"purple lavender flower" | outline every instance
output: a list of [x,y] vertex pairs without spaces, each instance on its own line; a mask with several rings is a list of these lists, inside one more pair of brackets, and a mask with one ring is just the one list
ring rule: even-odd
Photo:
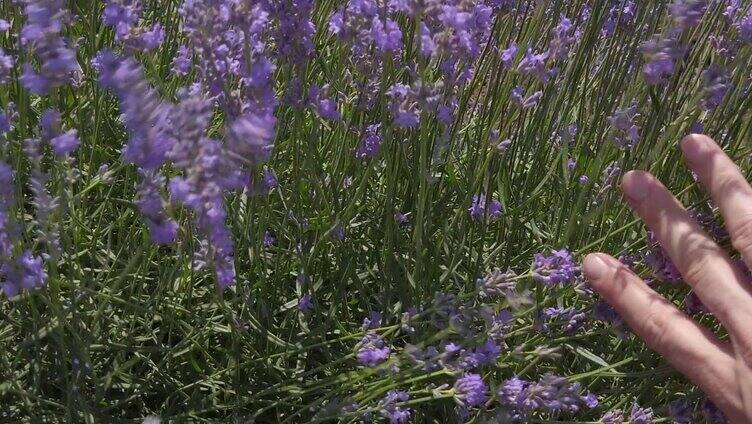
[[478,221],[482,219],[484,215],[485,209],[485,195],[474,195],[470,208],[467,209],[472,219]]
[[634,121],[641,116],[637,111],[638,104],[634,101],[629,107],[616,110],[615,113],[607,118],[612,129],[613,141],[617,146],[623,149],[631,149],[636,145],[640,138],[640,128]]
[[515,376],[510,379],[503,382],[497,390],[498,399],[501,404],[506,406],[515,408],[519,405],[522,394],[531,383]]
[[322,119],[330,121],[338,121],[341,119],[341,115],[337,109],[336,104],[332,99],[327,96],[328,90],[326,86],[322,88],[314,85],[309,90],[309,96],[311,105],[313,109]]
[[59,213],[60,205],[59,198],[50,194],[46,187],[49,178],[48,174],[42,171],[41,166],[42,161],[41,142],[39,139],[33,138],[25,140],[24,151],[32,166],[30,179],[29,179],[31,191],[33,195],[33,204],[36,210],[35,216],[32,222],[35,228],[38,241],[42,243],[48,248],[50,256],[54,258],[58,258],[60,253],[59,223],[55,216]]
[[170,182],[170,194],[172,200],[181,204],[193,211],[195,224],[202,239],[202,246],[197,255],[196,268],[203,268],[207,263],[214,266],[218,284],[223,289],[235,284],[234,243],[230,231],[225,223],[227,215],[224,196],[226,192],[238,189],[246,184],[246,179],[220,142],[205,136],[211,118],[211,104],[202,98],[187,97],[173,111],[170,118],[173,130],[172,136],[176,141],[170,156],[174,163],[175,167],[184,171],[184,175],[173,177]]
[[669,416],[672,424],[690,424],[693,422],[692,417],[693,413],[691,405],[683,399],[678,400],[670,403],[668,408],[669,412]]
[[718,55],[724,58],[733,59],[736,57],[739,49],[741,47],[739,41],[727,35],[712,35],[708,37],[709,43]]
[[77,149],[80,143],[78,137],[77,131],[74,129],[72,129],[51,139],[50,142],[51,145],[55,154],[59,156],[66,156],[71,153]]
[[20,44],[36,54],[39,59],[40,64],[38,72],[29,64],[25,64],[20,80],[25,88],[38,95],[45,95],[53,88],[67,84],[75,73],[81,69],[76,59],[76,52],[61,35],[63,25],[69,21],[69,14],[63,6],[62,0],[28,0],[25,4],[26,23],[20,33]]
[[441,355],[440,362],[443,367],[451,371],[456,372],[464,371],[475,367],[466,361],[468,352],[467,349],[456,343],[451,342],[444,345],[443,348],[444,351]]
[[589,182],[590,181],[588,176],[584,175],[583,175],[579,177],[578,180],[581,185],[587,185]]
[[553,36],[549,44],[548,53],[548,57],[554,60],[562,60],[566,59],[572,46],[577,40],[580,35],[576,32],[571,20],[563,16],[553,31]]
[[13,255],[13,249],[17,235],[16,227],[13,222],[11,212],[15,205],[16,200],[15,193],[15,173],[9,164],[0,161],[0,264],[5,259],[10,259]]
[[4,110],[0,109],[0,142],[4,138],[7,133],[13,130],[13,117],[8,115]]
[[640,47],[645,57],[645,64],[643,67],[643,73],[647,82],[652,85],[656,85],[665,83],[668,77],[672,76],[675,72],[678,60],[684,56],[685,50],[675,38],[658,38],[646,42]]
[[536,320],[536,326],[539,331],[545,333],[551,331],[550,327],[556,327],[556,330],[561,331],[564,335],[569,335],[573,334],[585,326],[587,319],[587,315],[573,308],[551,307],[543,309]]
[[276,242],[276,238],[273,232],[272,231],[267,229],[264,234],[263,242],[262,243],[264,248],[268,248],[275,244]]
[[506,139],[498,143],[497,147],[498,151],[502,154],[506,153],[511,146],[512,142],[511,139]]
[[670,258],[668,254],[657,242],[653,233],[648,231],[648,239],[652,246],[645,256],[644,261],[651,268],[654,277],[661,281],[668,282],[676,282],[681,281],[682,277],[678,269]]
[[700,299],[694,292],[689,292],[685,297],[683,303],[684,310],[690,315],[696,315],[700,313],[708,313],[709,311],[702,301]]
[[699,24],[707,8],[707,0],[675,0],[668,6],[669,14],[674,21],[677,28],[683,31],[696,26]]
[[518,87],[513,88],[510,95],[513,103],[523,108],[524,109],[528,109],[536,106],[543,94],[543,91],[537,91],[529,96],[525,98],[525,93],[523,88],[520,86],[516,86]]
[[727,424],[727,419],[723,413],[713,402],[706,398],[702,403],[701,410],[703,415],[708,422],[715,424]]
[[[270,33],[273,20],[282,10],[289,11],[287,2],[230,2],[207,0],[189,0],[182,3],[180,9],[185,37],[185,45],[189,52],[185,55],[195,58],[196,83],[193,95],[206,95],[216,101],[220,108],[227,112],[230,124],[241,115],[250,114],[261,116],[273,114],[277,101],[273,83],[273,77],[276,66],[269,56],[263,40],[274,37],[280,55],[285,56],[290,50],[292,39],[303,32],[285,29],[286,33]],[[305,13],[305,5],[301,3],[296,12]],[[230,87],[232,81],[238,81],[238,86]]]
[[12,168],[4,162],[0,162],[0,271],[3,276],[0,280],[0,288],[7,298],[12,298],[18,295],[21,291],[21,287],[19,273],[15,271],[17,267],[17,263],[13,260],[14,248],[16,244],[18,236],[18,229],[13,220],[11,211],[15,205],[15,174]]
[[42,112],[39,121],[40,134],[43,140],[49,140],[60,134],[61,130],[61,115],[59,111],[52,109],[47,109]]
[[621,168],[618,162],[614,161],[609,164],[602,172],[601,179],[597,186],[598,186],[598,191],[595,197],[594,204],[604,199],[614,186],[614,182],[621,172]]
[[302,313],[307,314],[313,311],[314,307],[312,295],[308,293],[304,293],[298,300],[297,307]]
[[617,311],[607,303],[601,301],[594,306],[593,313],[593,317],[597,320],[605,322],[611,325],[619,336],[626,339],[629,330],[627,325],[623,318],[619,315]]
[[396,222],[399,226],[405,226],[409,225],[409,217],[405,214],[400,213],[402,212],[396,211],[394,217],[394,218]]
[[542,376],[540,381],[529,384],[518,397],[517,404],[526,411],[558,412],[573,413],[577,413],[585,403],[585,399],[580,395],[581,387],[579,383],[569,383],[565,378],[549,374]]
[[580,274],[580,268],[570,252],[564,248],[560,250],[552,250],[550,255],[547,256],[542,253],[537,253],[534,255],[533,270],[533,275],[535,279],[549,286],[573,282],[576,277]]
[[437,359],[440,355],[436,347],[434,346],[429,346],[424,350],[422,350],[416,346],[410,344],[406,344],[404,351],[410,363],[414,366],[419,366],[426,371],[434,371],[440,369],[441,365]]
[[590,392],[587,392],[581,399],[587,408],[592,409],[596,408],[599,404],[600,403],[596,395]]
[[112,89],[118,96],[126,127],[129,133],[129,141],[123,150],[123,155],[126,161],[134,164],[146,170],[154,170],[160,167],[166,160],[167,152],[172,148],[173,140],[167,135],[167,117],[169,110],[169,106],[161,100],[155,90],[151,88],[145,79],[140,65],[130,58],[120,58],[109,52],[102,52],[98,59],[101,66],[100,77],[100,83],[103,87]]
[[513,271],[509,270],[507,272],[503,272],[497,269],[482,278],[478,278],[476,281],[476,285],[478,292],[484,296],[493,297],[505,295],[516,290],[517,284],[515,279],[516,275]]
[[338,241],[342,241],[345,239],[346,233],[345,228],[341,225],[343,224],[337,223],[334,227],[331,232],[331,236],[333,240]]
[[746,43],[752,43],[752,9],[747,14],[739,18],[735,25],[739,33],[740,39]]
[[331,17],[329,23],[330,32],[343,41],[352,43],[355,55],[359,56],[368,51],[369,47],[374,46],[379,53],[383,54],[400,52],[402,45],[402,33],[396,21],[379,12],[380,7],[372,0],[360,0],[348,4],[347,7],[337,10]]
[[232,156],[232,160],[241,164],[254,165],[265,162],[270,158],[275,134],[276,118],[271,114],[257,115],[252,113],[248,113],[238,118],[228,126],[227,147]]
[[623,424],[624,422],[623,411],[620,409],[616,409],[606,413],[606,414],[601,417],[600,421],[604,424]]
[[273,170],[269,168],[265,168],[262,173],[261,186],[262,191],[267,194],[274,188],[278,187],[279,183],[276,175]]
[[359,343],[357,347],[356,358],[364,366],[372,367],[382,363],[387,360],[391,352],[391,349],[377,333],[367,333]]
[[363,331],[367,331],[372,329],[376,329],[380,327],[382,323],[382,314],[376,311],[372,311],[368,317],[364,318],[361,327]]
[[711,110],[716,108],[721,105],[725,97],[732,87],[731,83],[729,82],[728,77],[719,66],[712,66],[703,72],[703,96],[700,102],[701,108],[705,110]]
[[182,45],[178,47],[176,56],[173,58],[172,65],[172,71],[175,75],[182,76],[187,75],[190,71],[192,64],[192,59],[190,50],[186,46]]
[[501,347],[492,339],[488,339],[483,345],[477,346],[473,355],[473,361],[476,367],[494,363],[500,355],[501,351]]
[[[712,213],[706,213],[694,208],[689,208],[688,213],[693,220],[694,220],[718,242],[721,243],[728,240],[729,236],[728,232],[723,225]],[[651,241],[653,241],[651,235]]]
[[488,387],[479,374],[465,374],[465,375],[457,379],[454,385],[455,398],[459,404],[467,408],[479,406],[485,403],[488,398]]
[[737,17],[737,13],[738,13],[741,6],[740,0],[729,0],[725,2],[725,6],[723,14],[727,21],[733,23]]
[[500,57],[504,67],[507,69],[512,69],[513,62],[516,56],[518,51],[518,47],[516,43],[512,42],[507,49],[502,50]]
[[478,195],[474,195],[472,200],[471,205],[468,209],[471,218],[476,221],[480,221],[487,217],[488,219],[493,220],[498,219],[504,213],[503,206],[498,200],[492,200],[488,203],[485,194],[480,194]]
[[311,19],[314,5],[313,0],[292,0],[275,2],[271,1],[265,2],[265,7],[269,10],[271,17],[276,18],[278,25],[272,32],[271,37],[275,40],[280,57],[284,58],[293,64],[302,65],[312,58],[314,53],[314,46],[313,39],[316,29]]
[[378,406],[380,409],[380,414],[389,420],[390,424],[402,424],[407,422],[412,414],[412,410],[409,408],[397,405],[399,403],[407,402],[409,399],[409,393],[402,391],[397,391],[393,390],[388,392],[384,399],[379,401]]
[[402,46],[402,33],[397,23],[390,19],[386,19],[384,22],[380,17],[376,16],[372,19],[371,33],[377,50],[383,54],[400,52]]
[[525,54],[517,67],[518,72],[523,75],[534,75],[543,82],[547,82],[546,63],[549,56],[549,52],[534,54],[531,48],[528,48]]
[[359,147],[356,152],[356,157],[361,159],[372,158],[378,155],[382,141],[382,137],[380,133],[380,124],[372,124],[367,127]]
[[42,257],[33,255],[31,251],[27,250],[20,255],[15,262],[6,262],[0,267],[0,271],[5,278],[0,285],[6,297],[12,298],[20,294],[22,290],[31,290],[38,289],[46,285],[47,278],[47,274],[44,268],[44,262]]
[[115,32],[115,39],[125,44],[128,48],[147,52],[156,48],[163,42],[165,34],[161,24],[156,24],[150,27],[138,25],[143,8],[140,0],[108,0],[102,15],[103,24],[114,28]]
[[137,198],[135,202],[139,211],[145,219],[150,231],[151,238],[155,243],[164,245],[172,243],[176,239],[178,227],[177,223],[168,216],[165,210],[165,202],[162,194],[162,190],[165,184],[165,180],[163,176],[153,171],[141,171],[141,180],[137,187]]
[[386,94],[391,99],[390,108],[394,124],[399,128],[416,128],[420,123],[419,111],[416,100],[414,98],[414,94],[409,86],[398,83],[391,87]]
[[12,70],[15,63],[15,58],[9,54],[8,54],[0,47],[0,85],[8,83],[10,80]]
[[602,29],[601,33],[605,38],[613,34],[617,28],[623,27],[624,28],[629,27],[633,24],[636,13],[636,5],[634,0],[628,0],[625,2],[622,0],[613,0],[614,6],[609,11],[607,19]]
[[649,424],[653,422],[653,413],[652,408],[642,408],[636,403],[634,403],[631,410],[630,415],[630,424]]

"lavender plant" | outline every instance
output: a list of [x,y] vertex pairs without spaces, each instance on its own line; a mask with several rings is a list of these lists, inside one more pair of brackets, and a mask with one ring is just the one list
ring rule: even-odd
[[612,251],[664,295],[714,329],[719,325],[697,297],[682,284],[680,274],[658,242],[633,219],[614,188],[623,170],[648,169],[692,207],[692,216],[722,244],[730,244],[713,204],[703,197],[692,175],[679,168],[678,139],[691,132],[711,134],[751,177],[752,2],[744,0],[597,1],[475,0],[19,0],[0,2],[0,342],[0,421],[7,422],[415,422],[726,422],[712,402],[636,339],[620,316],[596,296],[579,270],[582,254],[597,248]]

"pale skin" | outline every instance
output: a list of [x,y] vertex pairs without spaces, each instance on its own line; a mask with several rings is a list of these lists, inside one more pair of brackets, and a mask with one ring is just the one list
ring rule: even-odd
[[[713,332],[697,323],[650,287],[626,266],[604,252],[587,255],[583,265],[584,273],[596,291],[619,312],[635,333],[643,339],[649,347],[663,356],[673,367],[699,386],[724,413],[731,423],[752,423],[752,283],[726,252],[713,241],[688,214],[680,202],[651,174],[641,171],[631,171],[624,176],[621,187],[630,206],[655,235],[695,293],[728,332],[728,341],[722,341]],[[682,140],[681,149],[690,168],[697,174],[700,183],[721,211],[734,247],[752,270],[752,188],[734,163],[711,138],[693,133]]]

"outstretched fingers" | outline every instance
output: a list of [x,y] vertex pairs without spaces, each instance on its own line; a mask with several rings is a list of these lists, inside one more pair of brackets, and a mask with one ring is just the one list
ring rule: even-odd
[[736,165],[711,138],[698,134],[692,134],[682,139],[681,148],[692,169],[697,175],[701,183],[708,191],[713,200],[719,207],[727,228],[732,238],[733,246],[742,256],[747,265],[752,267],[752,189]]
[[752,296],[742,271],[733,262],[722,248],[716,244],[690,216],[684,207],[655,177],[644,171],[631,171],[624,176],[622,188],[631,206],[654,233],[661,245],[665,249],[685,280],[708,308],[719,320],[730,333],[744,340],[752,340]]
[[692,320],[653,290],[627,267],[612,257],[602,253],[587,255],[584,264],[584,273],[594,288],[623,318],[637,335],[644,339],[649,347],[659,353],[675,368],[700,386],[718,406],[727,411],[743,411],[741,395],[733,390],[735,359],[729,345],[720,341],[709,331]]

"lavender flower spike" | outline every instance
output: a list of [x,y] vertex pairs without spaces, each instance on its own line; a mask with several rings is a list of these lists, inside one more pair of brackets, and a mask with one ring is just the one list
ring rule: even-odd
[[533,273],[535,279],[549,286],[572,282],[580,273],[580,268],[570,252],[565,249],[551,251],[550,255],[547,256],[542,253],[534,254]]

